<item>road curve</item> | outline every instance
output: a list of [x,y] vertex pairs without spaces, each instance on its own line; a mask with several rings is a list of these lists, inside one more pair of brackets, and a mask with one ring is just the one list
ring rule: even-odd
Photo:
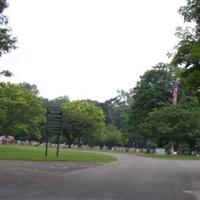
[[[110,164],[106,164],[99,166],[81,167],[74,171],[64,170],[69,164],[65,162],[64,166],[54,173],[50,173],[48,170],[41,174],[36,162],[34,169],[34,174],[28,175],[24,172],[20,172],[20,168],[17,174],[13,175],[15,179],[7,183],[7,187],[0,184],[0,199],[13,200],[11,199],[20,200],[113,200],[184,200],[200,200],[200,161],[187,161],[165,160],[160,160],[156,159],[139,157],[125,154],[111,154],[118,157],[119,161]],[[8,172],[12,167],[6,167],[6,163],[0,160],[0,178],[8,179],[9,174]],[[25,167],[27,162],[23,162],[22,169]],[[16,161],[20,165],[20,161]]]

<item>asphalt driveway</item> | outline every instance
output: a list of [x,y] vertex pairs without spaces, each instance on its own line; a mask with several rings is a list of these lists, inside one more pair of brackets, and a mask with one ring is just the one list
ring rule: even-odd
[[109,164],[99,165],[84,163],[50,162],[9,161],[0,161],[0,199],[3,200],[74,200],[104,200],[117,199],[124,200],[128,199],[133,200],[191,200],[200,199],[200,161],[188,161],[162,160],[138,157],[124,154],[113,154],[119,158],[119,161]]

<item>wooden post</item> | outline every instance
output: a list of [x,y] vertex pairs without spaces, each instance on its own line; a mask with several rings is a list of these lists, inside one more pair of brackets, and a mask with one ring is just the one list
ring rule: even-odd
[[58,132],[57,137],[57,151],[56,155],[58,158],[59,154],[59,142],[60,134]]
[[48,150],[48,131],[46,131],[46,142],[45,155],[47,158]]

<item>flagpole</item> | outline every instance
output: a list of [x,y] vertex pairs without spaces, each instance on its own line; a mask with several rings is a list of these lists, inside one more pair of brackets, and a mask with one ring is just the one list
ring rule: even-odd
[[[178,91],[178,87],[180,79],[178,78],[177,78],[174,85],[173,90],[173,98],[172,103],[174,107],[175,111],[176,110],[177,100]],[[171,153],[173,156],[174,154],[174,143],[172,140]]]

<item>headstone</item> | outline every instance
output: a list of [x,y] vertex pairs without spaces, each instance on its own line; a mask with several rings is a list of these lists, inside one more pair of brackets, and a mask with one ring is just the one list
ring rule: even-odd
[[17,145],[22,145],[22,141],[21,140],[17,140],[17,144],[16,142]]
[[97,150],[100,150],[100,146],[95,146],[96,151]]
[[166,150],[161,148],[156,148],[155,153],[155,154],[160,155],[166,155]]
[[61,149],[62,148],[66,148],[66,144],[64,143],[62,144],[60,144]]
[[0,139],[0,144],[15,144],[16,141],[14,137],[13,136],[9,136],[3,135],[5,136],[1,136]]
[[52,144],[51,147],[55,148],[56,146],[56,144]]
[[41,144],[39,142],[35,142],[35,141],[30,144],[33,146],[39,146]]
[[104,150],[108,150],[108,149],[104,144],[103,149]]
[[197,151],[192,151],[191,154],[193,156],[195,156],[197,153]]
[[46,143],[41,143],[41,145],[39,146],[45,147],[46,145]]
[[143,154],[144,153],[148,153],[147,150],[148,149],[142,149]]
[[155,150],[154,149],[150,149],[149,152],[150,154],[154,154],[155,152]]
[[27,140],[25,140],[24,144],[27,145],[29,145],[29,141]]
[[130,148],[129,152],[130,151],[131,152],[135,152],[135,148]]
[[136,149],[136,153],[141,153],[141,149]]

